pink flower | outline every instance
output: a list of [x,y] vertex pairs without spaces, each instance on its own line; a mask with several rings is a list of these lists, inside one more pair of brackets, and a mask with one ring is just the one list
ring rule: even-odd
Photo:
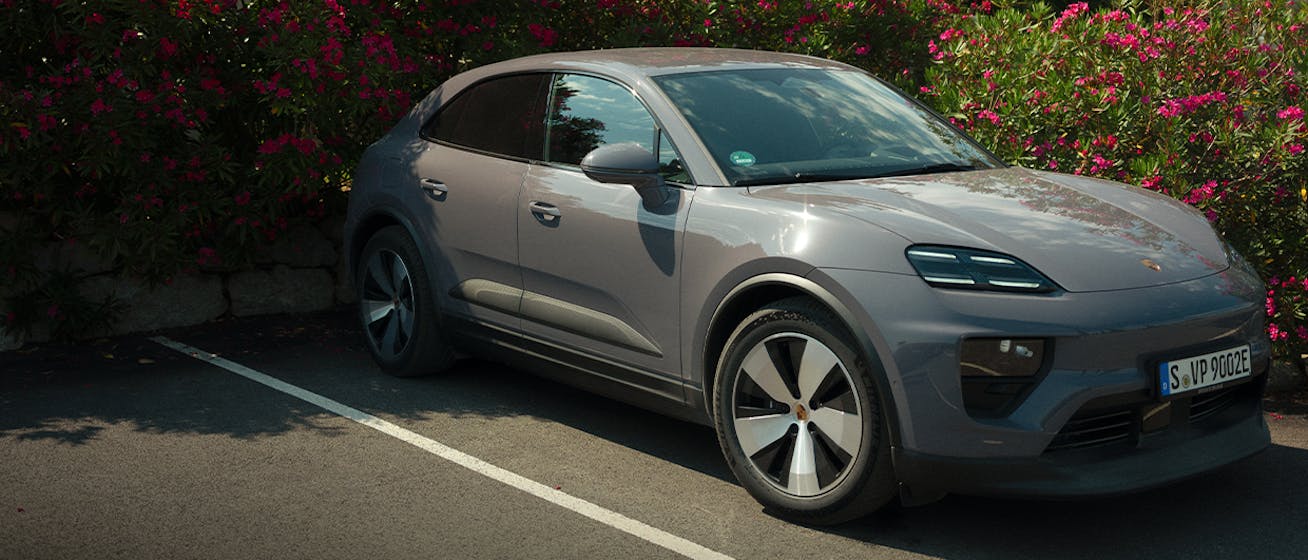
[[555,44],[557,37],[557,31],[537,23],[528,24],[528,30],[539,42],[540,46],[545,47],[549,47]]
[[177,54],[179,44],[165,37],[161,37],[159,41],[160,46],[159,51],[162,58],[169,58]]
[[242,191],[242,192],[234,196],[233,199],[236,205],[240,206],[244,206],[250,203],[252,194],[248,191]]
[[1164,100],[1162,104],[1157,110],[1158,114],[1165,117],[1173,117],[1194,112],[1204,106],[1214,103],[1221,103],[1227,101],[1227,95],[1219,90],[1208,93],[1181,98]]
[[1079,2],[1070,5],[1064,10],[1054,23],[1051,30],[1054,32],[1060,31],[1067,21],[1071,20],[1088,11],[1088,4],[1084,2]]
[[91,103],[90,109],[93,115],[99,115],[102,113],[109,112],[113,110],[112,106],[109,105],[102,100],[104,99],[97,98]]
[[1304,116],[1304,112],[1299,106],[1290,106],[1277,113],[1278,118],[1285,120],[1302,120]]
[[1200,187],[1192,190],[1185,197],[1184,202],[1191,204],[1196,204],[1207,200],[1213,197],[1214,190],[1218,183],[1213,180],[1209,180]]

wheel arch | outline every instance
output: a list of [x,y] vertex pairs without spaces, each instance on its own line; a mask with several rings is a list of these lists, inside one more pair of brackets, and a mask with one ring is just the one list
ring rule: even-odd
[[808,277],[786,272],[774,272],[755,275],[736,285],[723,297],[713,312],[701,339],[705,342],[696,364],[701,370],[704,396],[702,405],[709,418],[713,417],[712,393],[719,361],[731,334],[748,315],[770,303],[796,296],[809,298],[830,311],[843,326],[867,359],[877,390],[882,396],[880,400],[889,421],[888,429],[892,446],[899,446],[900,440],[897,409],[881,353],[876,350],[872,335],[852,310],[834,293]]
[[413,222],[401,215],[383,208],[378,208],[368,212],[359,219],[358,223],[351,231],[346,240],[347,271],[352,286],[356,279],[359,258],[368,241],[380,231],[388,227],[397,226],[403,228],[416,245],[424,262],[432,262],[427,245],[421,242],[422,237],[417,235]]

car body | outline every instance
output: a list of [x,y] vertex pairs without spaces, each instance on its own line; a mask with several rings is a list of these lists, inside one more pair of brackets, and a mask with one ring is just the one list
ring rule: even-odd
[[681,48],[611,50],[541,55],[492,64],[457,75],[432,92],[361,158],[351,194],[345,237],[369,347],[385,371],[408,376],[446,368],[460,351],[491,357],[717,429],[729,465],[756,499],[784,515],[816,523],[840,522],[872,511],[897,495],[906,503],[926,503],[950,492],[1071,498],[1133,491],[1196,475],[1255,453],[1270,443],[1260,406],[1271,350],[1263,328],[1262,282],[1195,210],[1167,196],[1099,179],[1008,167],[918,103],[853,67],[817,58],[755,51]]

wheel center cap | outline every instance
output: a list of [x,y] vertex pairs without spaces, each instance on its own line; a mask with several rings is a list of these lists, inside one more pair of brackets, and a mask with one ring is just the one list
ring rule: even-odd
[[807,421],[809,416],[808,412],[802,404],[795,404],[795,413],[797,420],[802,421]]

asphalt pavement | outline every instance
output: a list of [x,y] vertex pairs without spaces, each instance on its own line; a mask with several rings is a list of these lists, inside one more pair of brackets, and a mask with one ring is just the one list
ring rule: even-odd
[[[399,380],[380,373],[365,352],[347,309],[318,314],[228,321],[159,334],[279,381],[395,428],[388,433],[140,336],[0,353],[0,558],[680,558],[665,536],[729,558],[1003,558],[1302,558],[1308,547],[1308,395],[1279,395],[1266,402],[1274,444],[1265,452],[1220,471],[1158,490],[1123,497],[1073,502],[1016,501],[952,496],[934,505],[890,511],[837,528],[807,528],[771,517],[735,483],[720,455],[712,429],[657,415],[489,362],[467,361],[443,376]],[[516,486],[443,457],[426,441],[441,446],[527,481]],[[549,501],[522,489],[529,482],[561,494]]]

